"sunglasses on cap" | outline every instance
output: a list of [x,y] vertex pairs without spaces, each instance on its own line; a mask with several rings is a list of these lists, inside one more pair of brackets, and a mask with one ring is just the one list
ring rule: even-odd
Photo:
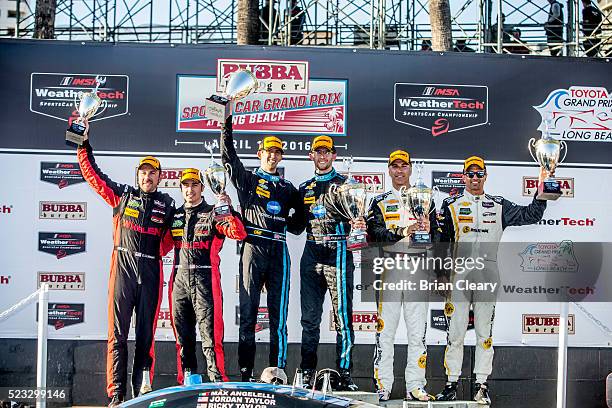
[[469,178],[473,178],[475,174],[479,179],[480,179],[485,177],[486,173],[486,171],[484,170],[481,170],[477,171],[467,171],[463,173]]

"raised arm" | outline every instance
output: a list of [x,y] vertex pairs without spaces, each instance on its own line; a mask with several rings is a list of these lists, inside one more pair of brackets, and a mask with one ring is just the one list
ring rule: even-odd
[[526,206],[522,206],[500,197],[495,198],[501,200],[502,206],[502,228],[506,228],[508,226],[517,226],[533,224],[539,222],[542,218],[547,205],[545,200],[539,200],[536,195],[530,204]]
[[239,158],[235,150],[233,137],[232,116],[230,115],[227,119],[221,130],[220,146],[222,162],[228,171],[231,180],[237,190],[243,190],[248,188],[248,179],[251,173],[247,171]]
[[92,148],[88,140],[85,140],[84,144],[78,148],[77,155],[80,168],[84,178],[87,182],[101,198],[114,208],[119,204],[123,192],[127,190],[127,185],[117,184],[101,171],[95,162]]

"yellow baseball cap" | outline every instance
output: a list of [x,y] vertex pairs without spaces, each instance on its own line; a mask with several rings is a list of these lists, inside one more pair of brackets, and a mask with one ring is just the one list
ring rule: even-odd
[[464,171],[466,171],[470,166],[475,165],[479,166],[480,168],[484,170],[486,168],[484,160],[480,157],[476,156],[471,156],[464,161]]
[[285,152],[284,151],[282,147],[282,143],[281,139],[275,136],[266,136],[263,140],[260,145],[259,150],[267,150],[271,148],[277,148],[283,153]]
[[334,153],[336,152],[336,150],[332,138],[326,135],[321,135],[314,138],[311,147],[311,151],[315,151],[320,148],[325,148]]
[[183,170],[180,178],[180,182],[182,183],[187,180],[194,180],[199,182],[202,183],[201,175],[200,170],[199,170],[195,168],[187,168]]
[[138,168],[139,169],[145,164],[151,165],[151,166],[157,170],[161,170],[161,168],[160,161],[156,158],[152,156],[147,156],[142,159],[141,159],[139,163]]
[[401,160],[408,164],[412,163],[411,162],[409,153],[405,151],[401,150],[396,150],[391,153],[389,157],[388,165],[390,165],[396,160]]

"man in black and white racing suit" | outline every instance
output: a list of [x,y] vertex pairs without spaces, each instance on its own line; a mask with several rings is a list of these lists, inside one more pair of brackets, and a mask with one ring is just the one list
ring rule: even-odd
[[[482,270],[470,270],[469,275],[454,273],[450,278],[451,282],[468,277],[472,280],[477,279],[488,281],[499,279],[496,258],[498,244],[506,227],[534,224],[540,221],[546,208],[546,201],[537,199],[537,194],[529,205],[521,206],[511,202],[500,196],[494,196],[484,193],[484,187],[487,177],[487,172],[484,160],[476,155],[465,159],[463,173],[463,181],[466,187],[463,194],[447,198],[443,203],[441,213],[441,234],[440,241],[453,243],[454,256],[480,257],[484,259]],[[447,344],[444,363],[448,380],[444,390],[436,396],[436,400],[447,401],[457,400],[457,383],[461,373],[464,343],[468,322],[470,304],[473,304],[476,341],[474,373],[476,377],[474,400],[481,404],[490,404],[487,380],[492,371],[493,351],[492,331],[495,307],[495,294],[479,291],[460,291],[455,288],[447,299],[444,312],[450,322],[447,326]],[[544,171],[540,171],[540,184],[545,176]]]

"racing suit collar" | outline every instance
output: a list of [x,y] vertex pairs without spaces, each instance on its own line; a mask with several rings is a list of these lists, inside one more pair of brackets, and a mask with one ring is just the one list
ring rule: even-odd
[[275,182],[281,181],[280,180],[280,176],[277,171],[275,174],[271,174],[265,171],[260,167],[256,169],[256,174],[260,177],[268,181]]
[[464,191],[465,198],[466,197],[468,200],[473,201],[479,201],[483,199],[485,195],[484,191],[482,195],[474,195],[470,193],[466,188]]
[[206,203],[204,199],[204,197],[202,197],[199,203],[195,205],[189,207],[185,205],[184,206],[185,211],[189,212],[193,212],[198,210]]
[[328,181],[335,177],[337,174],[336,170],[332,167],[332,169],[328,172],[323,174],[319,174],[315,173],[315,178],[314,176],[315,181]]

